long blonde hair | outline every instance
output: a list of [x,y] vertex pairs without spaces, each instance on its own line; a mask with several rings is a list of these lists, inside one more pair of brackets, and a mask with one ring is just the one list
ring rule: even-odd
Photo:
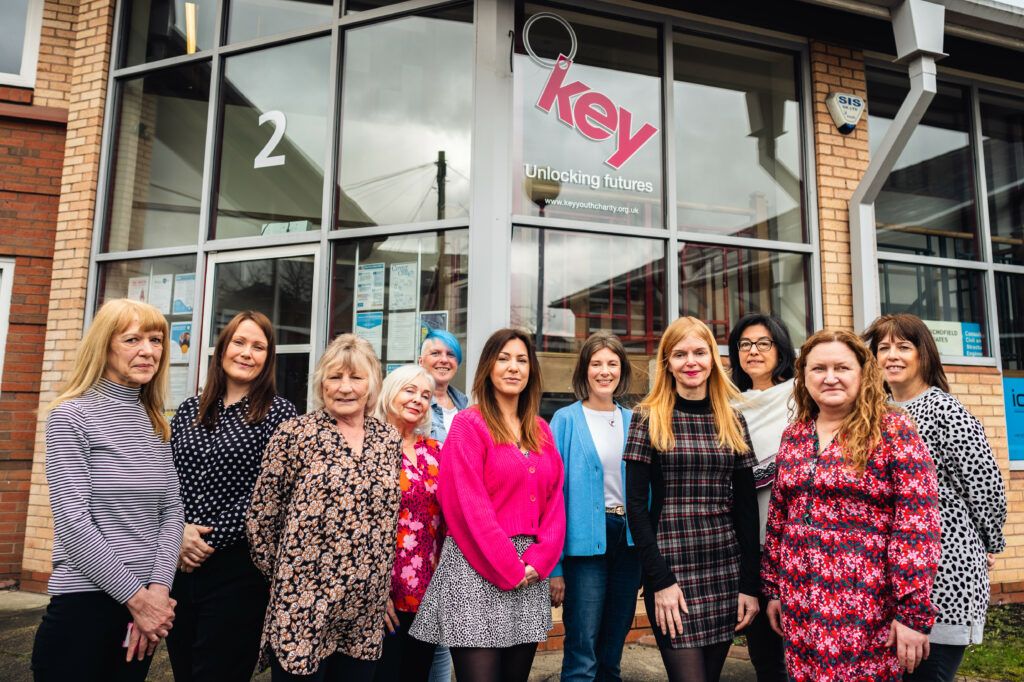
[[808,355],[813,348],[820,344],[838,342],[848,347],[855,356],[861,370],[860,388],[853,407],[840,424],[835,436],[837,444],[843,449],[845,463],[858,473],[863,473],[867,463],[882,437],[882,418],[886,413],[900,410],[888,403],[881,369],[870,350],[858,336],[846,330],[831,330],[826,329],[816,333],[806,340],[797,359],[793,393],[796,406],[796,421],[803,422],[818,418],[819,408],[806,387],[804,379]]
[[656,450],[664,453],[673,447],[675,438],[672,429],[672,414],[677,394],[675,380],[669,368],[669,356],[672,350],[679,342],[688,337],[694,337],[707,345],[713,361],[707,385],[719,446],[730,449],[737,453],[745,453],[750,450],[738,415],[731,404],[740,394],[724,370],[713,334],[703,322],[694,317],[687,316],[675,320],[664,332],[658,346],[653,384],[649,394],[634,408],[642,415],[646,416],[649,426],[650,440]]
[[140,399],[153,426],[154,433],[165,441],[170,439],[170,427],[163,413],[167,394],[167,380],[170,355],[169,346],[171,342],[168,324],[162,313],[150,304],[123,298],[108,301],[99,310],[85,334],[80,345],[71,374],[62,391],[49,405],[50,409],[66,401],[79,397],[99,382],[106,370],[108,353],[114,336],[123,332],[136,321],[142,332],[160,331],[163,335],[164,348],[159,360],[156,373],[148,383],[142,385]]

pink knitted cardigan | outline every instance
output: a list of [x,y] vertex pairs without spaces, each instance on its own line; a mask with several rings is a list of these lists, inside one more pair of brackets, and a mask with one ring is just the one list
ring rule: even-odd
[[[513,589],[524,577],[526,564],[533,566],[542,578],[548,577],[558,561],[563,547],[566,526],[563,493],[563,465],[547,422],[537,419],[542,435],[541,450],[524,456],[514,444],[496,444],[478,410],[472,406],[456,415],[443,445],[438,486],[438,495],[448,532],[473,568],[484,578],[503,590]],[[510,539],[514,535],[529,535],[537,538],[520,559]]]

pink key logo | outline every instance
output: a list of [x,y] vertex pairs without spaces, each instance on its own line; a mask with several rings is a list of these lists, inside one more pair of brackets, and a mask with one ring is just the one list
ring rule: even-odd
[[[532,60],[542,67],[551,68],[551,72],[536,104],[541,111],[549,114],[553,107],[560,121],[578,132],[588,140],[600,142],[615,137],[614,151],[604,162],[614,169],[619,170],[658,133],[658,128],[649,123],[644,123],[633,131],[633,113],[625,107],[616,105],[612,99],[579,80],[570,80],[569,75],[577,45],[576,35],[568,22],[556,14],[546,12],[532,15],[523,27],[523,43]],[[542,18],[551,19],[562,25],[569,34],[571,41],[570,57],[561,53],[554,63],[537,56],[529,42],[529,30],[533,23]]]

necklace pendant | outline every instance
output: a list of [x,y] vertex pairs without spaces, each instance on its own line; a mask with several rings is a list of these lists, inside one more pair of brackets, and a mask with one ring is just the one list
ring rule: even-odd
[[615,426],[615,422],[614,418],[610,419],[609,420],[609,425],[610,427],[614,427]]

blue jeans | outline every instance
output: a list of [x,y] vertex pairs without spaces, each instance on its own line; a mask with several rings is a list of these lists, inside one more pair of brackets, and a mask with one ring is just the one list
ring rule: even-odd
[[607,552],[603,555],[588,557],[565,557],[563,561],[563,575],[566,584],[563,618],[565,633],[561,682],[598,680],[612,682],[620,682],[620,663],[626,636],[634,618],[641,575],[639,556],[635,548],[627,546],[625,517],[608,514],[606,518]]
[[437,646],[434,653],[434,657],[430,675],[430,682],[450,682],[452,678],[452,659],[448,647]]
[[931,644],[929,656],[913,673],[906,673],[903,678],[904,682],[953,682],[966,650],[966,646],[954,645]]

